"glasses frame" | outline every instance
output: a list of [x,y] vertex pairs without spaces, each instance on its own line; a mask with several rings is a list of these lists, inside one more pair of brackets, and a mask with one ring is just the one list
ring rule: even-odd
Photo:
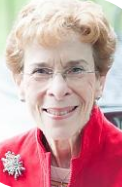
[[[66,69],[64,72],[62,71],[53,72],[52,70],[54,70],[50,68],[46,68],[48,69],[52,71],[52,73],[50,73],[46,75],[44,75],[38,74],[38,77],[35,71],[35,73],[31,72],[33,73],[27,73],[23,71],[24,72],[21,72],[22,75],[26,75],[32,77],[34,80],[39,81],[44,80],[48,80],[53,78],[57,75],[61,75],[63,78],[65,80],[69,78],[74,79],[78,79],[82,78],[85,74],[97,73],[100,71],[96,70],[83,70],[82,73],[79,73],[79,72],[73,75],[74,74],[69,74],[68,71],[72,68]],[[44,68],[46,67],[41,67]]]

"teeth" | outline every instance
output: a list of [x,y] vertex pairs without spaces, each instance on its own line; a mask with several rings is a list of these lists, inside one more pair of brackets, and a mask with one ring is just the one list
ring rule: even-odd
[[71,108],[68,110],[61,111],[57,111],[52,109],[47,109],[47,111],[46,109],[47,113],[57,116],[61,116],[66,115],[71,112],[74,108],[75,107]]
[[58,116],[62,116],[68,114],[70,112],[68,111],[60,111],[62,112],[57,111],[53,111],[47,110],[48,113]]

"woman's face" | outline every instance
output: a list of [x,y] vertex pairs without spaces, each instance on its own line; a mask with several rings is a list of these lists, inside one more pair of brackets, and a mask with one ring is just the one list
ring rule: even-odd
[[[20,86],[20,90],[23,95],[32,115],[36,122],[38,127],[42,130],[46,137],[57,139],[65,139],[70,138],[75,135],[79,133],[90,117],[91,111],[96,97],[99,96],[101,89],[100,80],[96,79],[95,73],[88,73],[81,75],[82,71],[95,71],[94,62],[92,48],[90,44],[81,43],[77,38],[71,39],[71,38],[66,41],[59,44],[55,47],[49,47],[45,48],[36,43],[37,42],[28,45],[25,51],[24,66],[24,73]],[[58,72],[64,72],[64,71],[68,74],[66,79]],[[50,78],[50,73],[55,72],[54,78]]]

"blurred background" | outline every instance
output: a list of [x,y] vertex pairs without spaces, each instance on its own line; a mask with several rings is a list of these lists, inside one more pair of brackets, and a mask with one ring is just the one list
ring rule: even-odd
[[[8,69],[7,69],[5,64],[4,53],[7,37],[11,29],[19,10],[30,0],[0,0],[0,21],[1,25],[0,34],[0,141],[1,141],[14,135],[27,130],[34,126],[34,122],[32,118],[31,118],[25,105],[25,103],[21,103],[18,98],[17,93],[17,89],[13,81],[12,76]],[[104,0],[92,0],[97,3],[102,5],[104,11],[108,19],[114,28],[116,32],[118,37],[118,41],[117,50],[115,56],[115,62],[113,66],[108,74],[107,79],[102,99],[100,98],[99,105],[103,107],[108,107],[112,106],[117,107],[122,107],[122,9]]]

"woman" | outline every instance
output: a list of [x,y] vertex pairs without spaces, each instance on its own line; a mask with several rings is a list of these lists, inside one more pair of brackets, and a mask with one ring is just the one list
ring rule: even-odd
[[16,23],[8,39],[6,50],[6,58],[7,64],[12,73],[19,90],[21,100],[25,101],[38,127],[8,140],[0,144],[0,182],[12,187],[52,187],[56,186],[81,187],[118,187],[122,186],[122,182],[121,178],[122,174],[122,132],[112,125],[104,116],[95,102],[101,97],[103,91],[106,75],[111,66],[112,66],[116,43],[116,36],[105,17],[101,9],[97,4],[90,2],[82,2],[75,0],[66,0],[62,1],[52,0],[42,0],[32,2],[22,10]]

